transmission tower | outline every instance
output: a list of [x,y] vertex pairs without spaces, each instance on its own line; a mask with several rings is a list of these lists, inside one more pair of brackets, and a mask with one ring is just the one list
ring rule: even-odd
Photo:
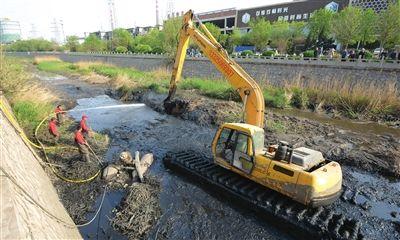
[[158,27],[160,25],[159,20],[159,9],[158,0],[156,0],[156,26]]
[[61,27],[62,41],[64,44],[66,41],[64,29],[64,23],[62,19],[60,19],[59,22]]
[[167,5],[167,16],[173,17],[174,11],[175,11],[174,6],[174,0],[168,0]]
[[114,0],[108,0],[109,12],[110,23],[111,27],[111,31],[113,31],[117,26],[115,10],[115,5]]
[[31,25],[30,38],[33,39],[38,38],[38,32],[36,28],[35,24],[32,23]]
[[58,43],[60,43],[60,34],[59,25],[58,21],[54,18],[52,22],[51,23],[51,32],[53,33],[53,37],[52,40]]

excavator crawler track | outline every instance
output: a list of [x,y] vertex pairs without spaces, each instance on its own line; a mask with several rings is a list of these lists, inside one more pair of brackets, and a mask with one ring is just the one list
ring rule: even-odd
[[190,177],[197,182],[203,183],[211,187],[217,193],[222,193],[230,199],[234,198],[237,202],[244,205],[257,212],[261,217],[272,220],[271,222],[288,232],[293,233],[296,238],[319,239],[351,239],[349,240],[363,239],[360,229],[360,223],[354,219],[349,218],[328,208],[321,207],[315,208],[308,208],[281,194],[242,177],[221,167],[214,164],[212,160],[197,153],[192,151],[183,151],[181,152],[169,152],[164,159],[164,164],[169,168]]

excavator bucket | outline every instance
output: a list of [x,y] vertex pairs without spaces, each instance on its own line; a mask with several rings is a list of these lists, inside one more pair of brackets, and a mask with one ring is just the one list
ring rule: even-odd
[[188,108],[189,102],[181,99],[176,99],[172,100],[166,99],[164,102],[164,110],[167,114],[177,116],[179,116],[186,112],[187,108]]

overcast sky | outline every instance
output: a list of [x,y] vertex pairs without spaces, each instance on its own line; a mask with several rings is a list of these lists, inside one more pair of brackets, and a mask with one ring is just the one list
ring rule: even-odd
[[[23,38],[33,37],[32,25],[36,32],[36,37],[42,36],[49,39],[53,37],[52,28],[52,23],[54,19],[63,21],[65,35],[74,35],[83,36],[85,32],[93,32],[99,30],[106,31],[110,29],[110,24],[108,6],[108,0],[0,0],[0,18],[8,18],[12,20],[19,21],[21,25]],[[126,28],[136,26],[144,26],[155,25],[155,4],[156,0],[114,0],[116,11],[117,26]],[[185,11],[192,8],[195,12],[202,12],[234,7],[239,8],[245,8],[272,4],[282,2],[286,2],[291,0],[173,0],[175,11]],[[172,0],[159,0],[160,16],[163,20],[166,16],[167,2]]]

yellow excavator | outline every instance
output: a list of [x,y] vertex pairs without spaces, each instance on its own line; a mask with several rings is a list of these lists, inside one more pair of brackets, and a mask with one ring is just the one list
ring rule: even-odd
[[340,195],[342,187],[342,173],[340,165],[336,162],[325,160],[321,152],[303,147],[294,149],[291,145],[283,141],[276,145],[264,147],[264,114],[265,108],[263,94],[257,82],[253,79],[233,60],[202,23],[198,19],[199,27],[203,32],[198,29],[193,21],[194,13],[190,10],[183,17],[183,25],[180,31],[179,42],[171,79],[168,97],[163,101],[166,112],[180,111],[182,106],[173,99],[177,88],[177,84],[181,77],[184,62],[190,39],[194,41],[240,95],[243,102],[243,123],[224,123],[216,132],[212,145],[214,163],[222,167],[269,188],[277,191],[305,205],[315,207],[329,204],[336,200]]

